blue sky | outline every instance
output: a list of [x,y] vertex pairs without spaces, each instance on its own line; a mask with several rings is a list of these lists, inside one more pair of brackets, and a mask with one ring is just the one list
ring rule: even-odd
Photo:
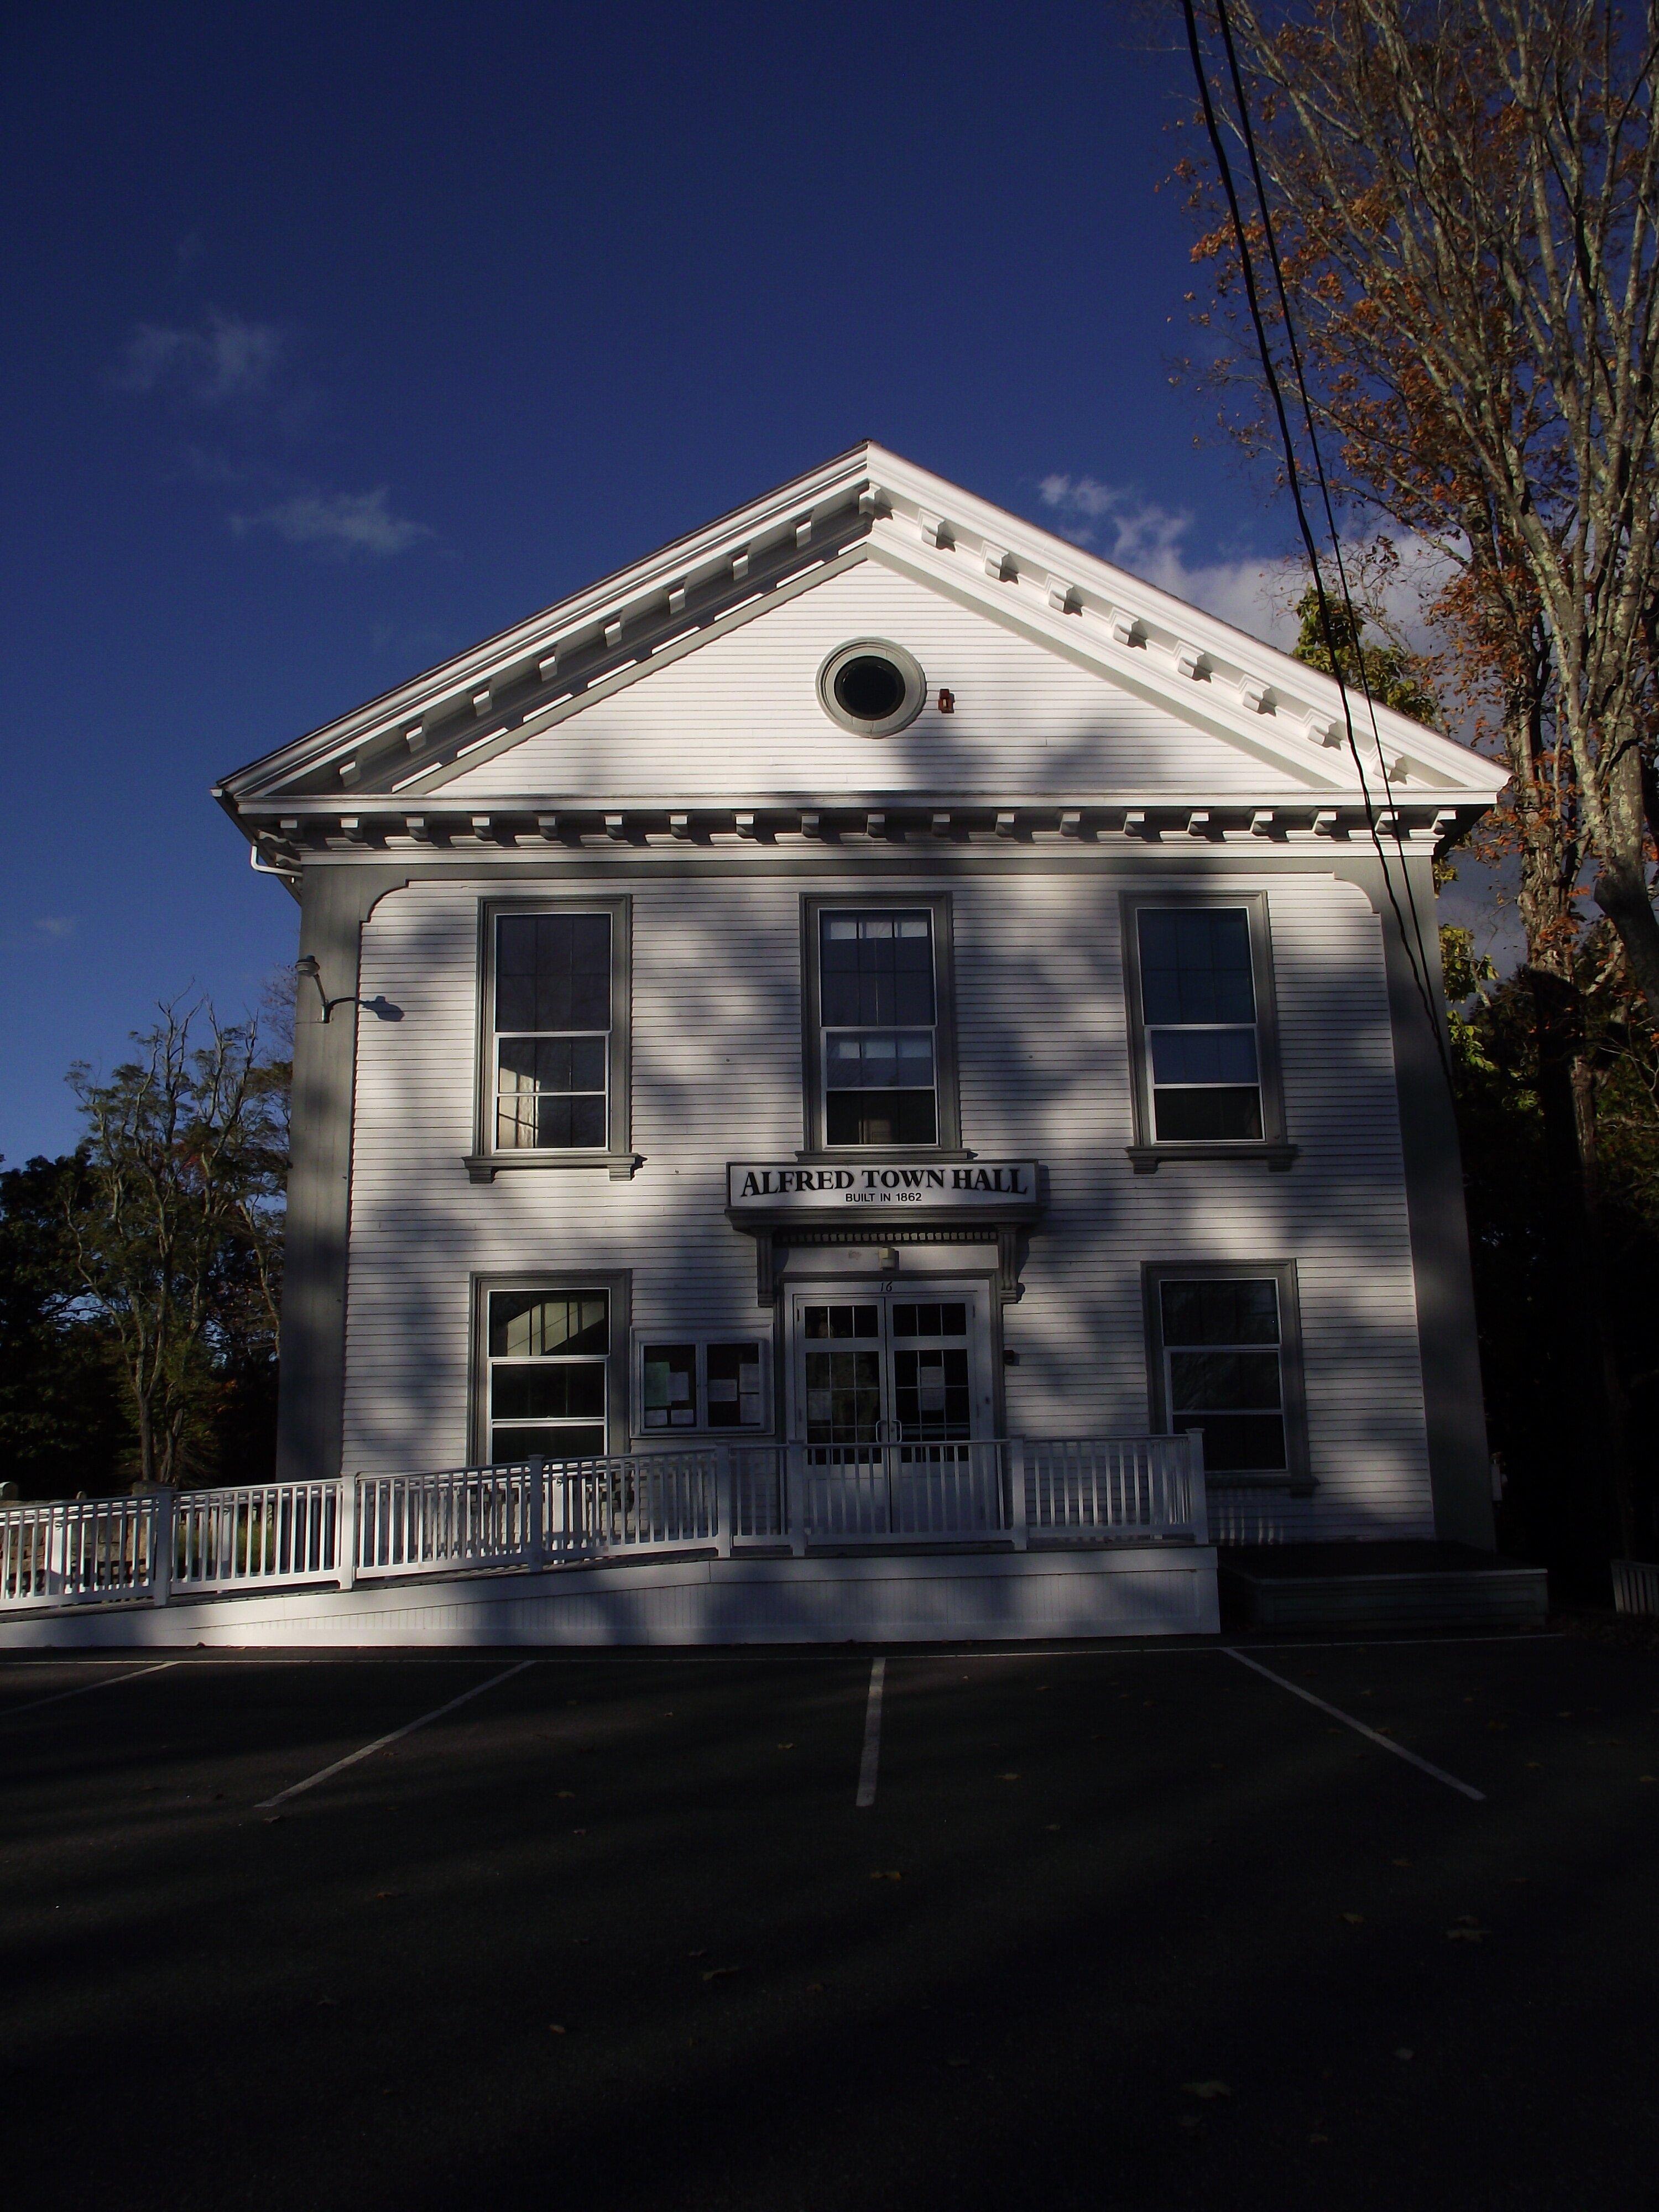
[[1,98],[7,210],[0,237],[11,329],[3,356],[6,739],[0,748],[0,1152],[10,1163],[74,1141],[68,1063],[110,1064],[159,998],[196,990],[235,1012],[294,954],[296,909],[280,887],[250,874],[244,845],[207,793],[214,777],[866,436],[1245,619],[1261,560],[1286,550],[1288,523],[1224,449],[1194,445],[1214,409],[1170,374],[1187,340],[1188,225],[1170,173],[1187,64],[1136,5],[537,8],[279,4],[254,9],[35,7],[13,28]]

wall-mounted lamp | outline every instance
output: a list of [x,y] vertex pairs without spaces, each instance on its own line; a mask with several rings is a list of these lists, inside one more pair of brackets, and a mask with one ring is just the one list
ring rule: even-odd
[[295,963],[295,976],[311,981],[318,990],[322,1006],[322,1022],[327,1024],[334,1008],[342,1004],[355,1004],[375,1014],[377,1018],[396,1022],[403,1019],[403,1010],[381,996],[366,1000],[351,994],[329,998],[322,981],[319,963],[314,955],[304,955]]

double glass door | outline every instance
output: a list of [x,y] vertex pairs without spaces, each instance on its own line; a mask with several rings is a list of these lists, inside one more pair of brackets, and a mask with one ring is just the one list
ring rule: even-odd
[[987,1291],[982,1284],[945,1284],[792,1291],[793,1434],[804,1450],[808,1529],[817,1536],[936,1535],[977,1533],[1000,1526],[1000,1474],[993,1435]]

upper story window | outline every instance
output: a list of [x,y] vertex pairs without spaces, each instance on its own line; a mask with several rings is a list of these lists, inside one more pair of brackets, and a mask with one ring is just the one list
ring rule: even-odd
[[910,1149],[961,1158],[951,985],[951,915],[948,893],[927,893],[884,902],[807,896],[803,901],[803,988],[805,1157]]
[[1143,1017],[1149,1054],[1154,1139],[1158,1141],[1212,1139],[1255,1140],[1263,1134],[1256,1018],[1248,912],[1241,907],[1176,909],[1140,908],[1138,916]]
[[951,902],[945,893],[927,893],[884,902],[809,896],[803,899],[803,990],[805,1158],[908,1150],[961,1158],[952,1016]]
[[819,915],[820,991],[825,1142],[830,1146],[934,1146],[939,1141],[935,1031],[937,1012],[932,916],[927,910],[825,911]]
[[1272,979],[1264,897],[1255,892],[1231,898],[1199,895],[1166,900],[1139,894],[1126,900],[1125,940],[1135,1076],[1136,1165],[1156,1164],[1161,1156],[1213,1156],[1255,1148],[1275,1166],[1287,1165],[1294,1152],[1285,1143],[1275,1050]]
[[609,914],[579,913],[505,914],[496,915],[495,1014],[496,1075],[495,1144],[498,1149],[602,1149],[606,1146],[609,1041],[611,1024],[611,924]]
[[635,1163],[628,1149],[629,902],[617,899],[491,904],[484,908],[483,953],[484,1013],[479,1081],[478,1135],[468,1169],[485,1180],[501,1166],[604,1165],[625,1175]]

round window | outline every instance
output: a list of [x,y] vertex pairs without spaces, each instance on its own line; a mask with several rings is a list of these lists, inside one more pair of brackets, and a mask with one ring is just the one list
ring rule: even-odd
[[892,734],[908,726],[920,712],[927,695],[926,679],[921,666],[908,652],[885,640],[867,638],[854,641],[839,648],[826,659],[818,674],[818,695],[826,712],[842,726],[872,738]]

